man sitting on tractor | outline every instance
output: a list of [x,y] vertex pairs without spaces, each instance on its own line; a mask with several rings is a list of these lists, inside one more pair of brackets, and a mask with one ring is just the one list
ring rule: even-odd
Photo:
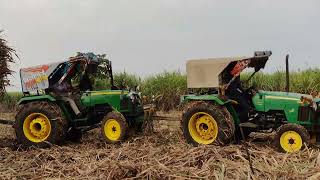
[[81,112],[80,112],[82,108],[80,101],[80,92],[90,91],[93,89],[91,81],[89,77],[89,74],[94,72],[95,70],[88,62],[84,61],[74,61],[72,62],[65,66],[67,67],[62,68],[62,77],[55,83],[53,85],[52,91],[55,96],[60,98],[65,101],[68,102],[71,108],[74,112],[77,117],[81,116]]
[[[53,92],[55,96],[59,97],[63,100],[69,103],[70,106],[76,115],[80,117],[81,113],[79,109],[77,104],[76,104],[74,99],[78,99],[81,97],[75,97],[76,95],[72,93],[78,91],[78,88],[74,88],[72,85],[72,79],[78,75],[82,73],[81,72],[79,69],[80,64],[78,64],[76,68],[76,65],[71,65],[73,66],[69,67],[66,73],[58,82],[53,85]],[[80,83],[83,84],[85,83]]]
[[248,121],[249,117],[248,116],[250,105],[248,101],[248,99],[244,89],[243,90],[242,84],[240,78],[240,73],[246,68],[247,68],[250,63],[250,60],[244,60],[242,61],[238,61],[236,65],[232,64],[229,65],[226,69],[224,73],[223,79],[224,79],[226,84],[224,88],[225,88],[225,92],[228,97],[238,103],[236,107],[235,105],[235,110],[236,110],[239,116],[240,122],[244,122]]

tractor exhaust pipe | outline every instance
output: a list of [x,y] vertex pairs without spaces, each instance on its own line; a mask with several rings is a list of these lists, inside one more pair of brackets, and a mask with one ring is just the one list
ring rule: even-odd
[[287,54],[286,57],[286,92],[290,92],[290,83],[289,68],[289,54]]

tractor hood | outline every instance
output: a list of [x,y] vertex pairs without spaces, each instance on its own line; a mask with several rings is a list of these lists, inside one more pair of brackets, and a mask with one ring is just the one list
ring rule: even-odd
[[[315,100],[318,100],[313,98],[311,95],[296,93],[279,92],[275,91],[259,91],[259,95],[261,95],[265,96],[265,98],[275,99],[292,100],[300,101],[302,97],[304,97]],[[318,98],[319,102],[320,100],[320,99],[319,100]]]
[[256,96],[264,97],[267,100],[279,100],[292,102],[302,103],[303,99],[308,99],[309,103],[314,102],[318,104],[320,103],[320,98],[314,98],[310,95],[306,94],[294,93],[281,92],[271,91],[259,91],[259,92]]
[[187,77],[187,84],[188,88],[216,88],[221,86],[220,76],[223,71],[230,65],[235,66],[238,61],[251,60],[247,67],[255,68],[255,71],[259,71],[260,69],[264,68],[268,60],[271,55],[271,51],[260,51],[255,53],[253,57],[238,57],[216,58],[205,59],[189,60],[186,65]]
[[252,101],[255,108],[255,110],[262,112],[268,112],[272,110],[278,111],[279,110],[284,111],[284,112],[289,119],[294,120],[298,117],[299,107],[303,106],[307,106],[314,107],[319,106],[320,99],[318,98],[313,98],[311,95],[295,93],[280,92],[268,91],[260,91],[253,97]]

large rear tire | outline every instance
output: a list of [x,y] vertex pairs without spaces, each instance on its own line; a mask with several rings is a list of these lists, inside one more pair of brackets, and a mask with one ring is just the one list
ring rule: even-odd
[[196,101],[188,104],[185,109],[182,116],[182,124],[183,134],[187,142],[196,146],[200,144],[207,145],[211,144],[222,145],[228,144],[234,138],[235,128],[234,122],[232,117],[225,107],[211,104],[212,103],[201,101]]
[[16,115],[15,122],[15,132],[18,143],[22,144],[25,147],[33,146],[42,147],[48,147],[52,144],[61,144],[64,140],[68,125],[67,121],[64,117],[62,112],[59,106],[54,103],[49,102],[45,101],[38,101],[36,102],[32,102],[25,104],[19,106],[18,111]]

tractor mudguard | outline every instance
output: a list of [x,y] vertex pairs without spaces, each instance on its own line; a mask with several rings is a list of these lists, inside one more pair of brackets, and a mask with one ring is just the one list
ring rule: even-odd
[[240,121],[238,116],[232,104],[239,104],[235,101],[230,99],[226,100],[221,99],[218,94],[213,94],[215,95],[187,95],[181,96],[181,103],[185,103],[191,101],[210,101],[215,103],[221,106],[225,106],[232,116],[234,121],[236,125],[240,124]]
[[[70,114],[70,113],[66,107],[64,102],[60,101],[56,101],[58,100],[52,96],[48,95],[38,95],[36,96],[27,96],[23,97],[18,101],[18,105],[25,104],[30,102],[39,101],[44,101],[55,102],[61,109],[64,115],[67,119],[68,121],[72,121],[73,119]],[[55,120],[57,119],[53,119],[51,120]]]
[[18,105],[23,104],[34,101],[40,101],[44,100],[52,102],[57,100],[53,97],[49,95],[40,95],[38,96],[27,96],[23,97],[18,101]]
[[181,97],[181,102],[185,102],[197,100],[198,101],[212,101],[218,104],[219,105],[223,105],[221,106],[234,102],[231,100],[226,100],[226,101],[218,97],[218,95],[185,95]]

